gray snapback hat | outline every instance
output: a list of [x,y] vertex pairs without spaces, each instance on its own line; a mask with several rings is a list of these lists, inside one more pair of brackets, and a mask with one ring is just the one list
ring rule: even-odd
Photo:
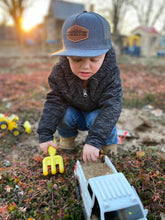
[[63,49],[52,54],[52,56],[67,56],[88,57],[93,57],[101,55],[107,52],[111,47],[111,35],[110,26],[108,22],[105,18],[98,14],[93,12],[87,12],[85,11],[81,13],[74,15],[70,17],[64,22],[62,34],[64,47]]

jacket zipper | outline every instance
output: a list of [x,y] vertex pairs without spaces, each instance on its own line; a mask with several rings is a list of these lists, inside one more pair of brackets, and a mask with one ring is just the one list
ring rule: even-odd
[[83,88],[83,96],[86,97],[88,96],[87,92],[85,88]]

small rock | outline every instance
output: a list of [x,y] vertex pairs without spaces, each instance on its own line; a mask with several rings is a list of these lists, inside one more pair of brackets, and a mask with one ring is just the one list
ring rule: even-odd
[[161,212],[160,214],[161,218],[161,220],[165,220],[165,214]]
[[12,107],[12,103],[10,102],[9,101],[6,105],[6,108],[10,109]]
[[146,105],[142,108],[144,109],[147,110],[151,110],[154,109],[152,105]]
[[9,167],[11,165],[10,161],[6,160],[3,161],[5,167]]
[[4,97],[4,99],[3,97],[1,101],[3,102],[6,102],[8,99]]
[[155,109],[150,112],[157,117],[159,117],[163,115],[163,110],[159,109]]

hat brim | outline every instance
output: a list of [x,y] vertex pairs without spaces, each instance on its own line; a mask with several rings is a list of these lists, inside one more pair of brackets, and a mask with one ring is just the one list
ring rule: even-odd
[[88,50],[84,49],[86,50],[74,49],[66,49],[68,50],[63,50],[56,52],[52,53],[51,56],[69,56],[84,57],[94,57],[99,56],[107,52],[108,52],[109,49],[101,50]]

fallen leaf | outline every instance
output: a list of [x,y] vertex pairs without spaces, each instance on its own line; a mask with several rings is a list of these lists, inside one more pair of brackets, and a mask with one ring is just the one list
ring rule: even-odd
[[145,156],[145,152],[143,151],[140,151],[136,152],[136,154],[137,157],[141,157]]
[[3,207],[0,207],[0,213],[3,215],[8,212],[8,205],[7,205]]

